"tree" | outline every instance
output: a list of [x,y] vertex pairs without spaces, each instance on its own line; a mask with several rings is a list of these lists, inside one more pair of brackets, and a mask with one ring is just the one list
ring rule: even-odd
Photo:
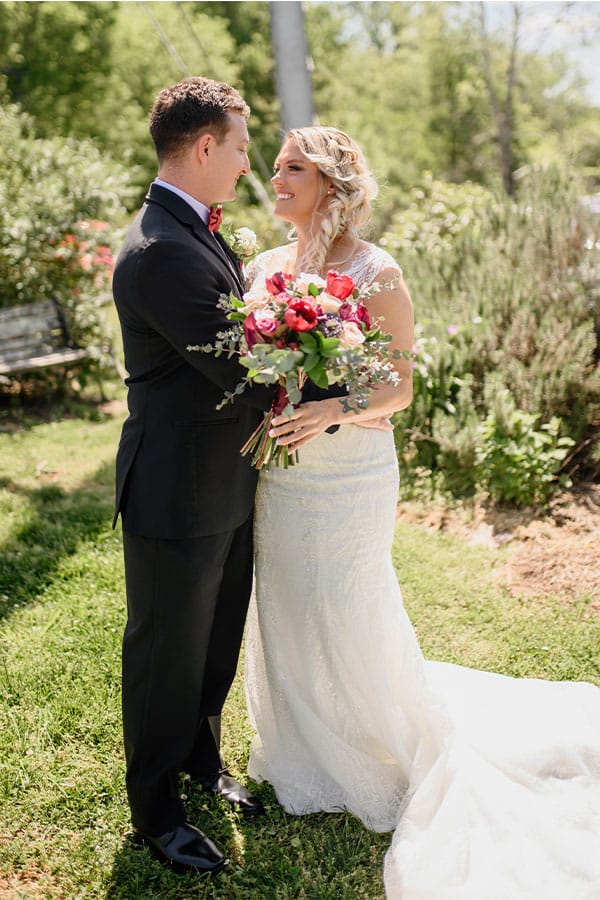
[[513,4],[513,18],[509,44],[508,59],[505,76],[505,98],[500,97],[493,79],[490,44],[487,32],[484,2],[479,2],[479,35],[481,44],[482,69],[496,130],[496,137],[499,150],[502,180],[505,191],[509,196],[513,195],[515,187],[514,180],[513,144],[514,136],[514,95],[517,72],[517,51],[522,13],[520,4]]
[[85,135],[94,134],[97,102],[111,69],[111,36],[118,4],[114,3],[4,2],[0,22],[0,66],[8,97],[35,118],[37,131],[42,136],[71,133]]
[[357,137],[363,145],[387,196],[382,205],[397,201],[426,169],[439,177],[457,181],[471,179],[491,186],[503,182],[506,190],[513,191],[515,173],[528,164],[562,157],[562,163],[596,159],[592,108],[585,98],[581,81],[560,51],[550,55],[523,48],[521,38],[527,19],[520,6],[504,4],[505,12],[514,9],[512,24],[501,31],[482,22],[478,3],[362,3],[309,4],[307,15],[317,111],[321,121],[337,124]]

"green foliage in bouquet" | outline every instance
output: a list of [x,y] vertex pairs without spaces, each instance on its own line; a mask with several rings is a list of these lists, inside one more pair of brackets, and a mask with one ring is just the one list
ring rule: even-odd
[[[121,228],[131,190],[128,173],[123,167],[104,156],[89,142],[61,138],[40,139],[35,136],[30,119],[14,106],[5,106],[0,109],[0,306],[6,307],[51,298],[57,300],[65,312],[74,342],[89,349],[91,358],[80,371],[98,374],[112,365],[113,332],[106,308],[111,299],[110,284],[115,251],[122,238]],[[36,378],[53,377],[41,371]]]
[[[402,264],[415,301],[418,328],[415,349],[415,399],[412,407],[397,416],[397,443],[405,490],[411,492],[424,483],[459,496],[484,489],[497,499],[520,504],[545,502],[560,483],[559,474],[568,459],[570,475],[598,475],[594,460],[600,404],[600,381],[598,339],[600,316],[600,257],[599,226],[580,203],[575,186],[551,171],[530,173],[521,184],[518,199],[497,198],[477,185],[446,185],[428,178],[414,194],[414,201],[406,213],[400,212],[382,241]],[[501,417],[494,405],[500,396],[511,398],[512,411]]]

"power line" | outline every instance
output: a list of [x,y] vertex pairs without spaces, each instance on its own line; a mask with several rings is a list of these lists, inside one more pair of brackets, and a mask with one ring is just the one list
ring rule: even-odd
[[140,0],[140,4],[150,18],[156,31],[169,54],[174,60],[184,75],[188,78],[191,74],[186,64],[170,41],[160,24],[151,11],[147,2]]
[[[176,6],[182,17],[191,36],[203,57],[206,62],[206,69],[211,78],[218,79],[218,75],[214,67],[211,62],[210,56],[199,36],[192,20],[185,10],[185,5],[177,1]],[[271,170],[256,145],[250,144],[250,152],[256,163],[264,180],[269,181],[271,174]]]
[[208,53],[196,31],[193,23],[185,10],[183,3],[177,1],[176,6],[185,23],[194,42],[200,51],[205,60],[207,74],[212,78],[216,80],[217,78],[217,74],[212,64]]
[[[180,70],[185,77],[189,77],[193,74],[172,43],[164,30],[150,9],[148,3],[143,0],[139,0],[140,4],[149,17],[161,41]],[[273,208],[268,194],[262,182],[250,171],[246,176],[259,202],[271,213]],[[203,46],[186,14],[185,19],[193,38],[201,50],[207,62],[208,70],[211,74],[215,74],[207,52]],[[268,167],[257,149],[250,146],[260,166],[268,172]],[[182,13],[181,4],[176,4]]]

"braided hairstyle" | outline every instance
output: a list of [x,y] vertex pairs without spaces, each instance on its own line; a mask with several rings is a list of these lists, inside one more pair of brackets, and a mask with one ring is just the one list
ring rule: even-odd
[[290,129],[286,138],[293,140],[306,158],[317,165],[321,176],[329,180],[333,189],[328,205],[302,256],[297,263],[298,271],[321,273],[332,243],[344,233],[359,234],[359,230],[368,223],[371,217],[371,202],[377,194],[377,184],[367,165],[364,155],[356,143],[344,132],[331,127],[319,126]]

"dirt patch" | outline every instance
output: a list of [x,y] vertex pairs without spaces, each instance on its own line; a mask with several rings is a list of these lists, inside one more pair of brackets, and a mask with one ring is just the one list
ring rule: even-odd
[[4,900],[40,900],[49,900],[50,897],[58,899],[65,897],[65,895],[53,889],[45,878],[23,873],[8,878],[0,877],[0,897]]
[[432,529],[460,534],[470,543],[494,547],[510,543],[509,558],[500,575],[507,588],[519,596],[559,595],[568,602],[588,600],[588,608],[600,615],[600,484],[586,484],[555,498],[546,510],[524,509],[506,509],[483,504],[452,508],[441,506],[427,508],[422,504],[404,503],[399,506],[399,515],[404,519],[419,522]]

